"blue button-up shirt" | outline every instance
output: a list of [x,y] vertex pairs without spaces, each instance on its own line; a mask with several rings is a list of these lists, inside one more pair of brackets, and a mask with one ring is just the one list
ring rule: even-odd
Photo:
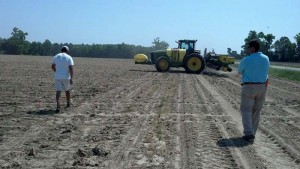
[[268,78],[268,73],[269,67],[270,65],[268,56],[265,55],[260,52],[256,52],[258,53],[253,53],[250,55],[242,59],[239,65],[238,69],[238,73],[242,74],[242,78],[241,81],[242,83],[249,82],[258,82],[265,83]]

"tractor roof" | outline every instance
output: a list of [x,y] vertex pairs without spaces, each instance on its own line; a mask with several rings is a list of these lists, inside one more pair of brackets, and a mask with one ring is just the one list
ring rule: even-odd
[[185,39],[183,40],[178,40],[178,42],[186,42],[187,41],[192,42],[196,42],[198,40],[193,40]]

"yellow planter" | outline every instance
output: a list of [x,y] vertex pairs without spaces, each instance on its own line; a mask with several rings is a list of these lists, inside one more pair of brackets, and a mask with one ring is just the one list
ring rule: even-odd
[[225,63],[234,63],[235,62],[235,58],[234,57],[230,57],[227,55],[222,55],[219,57],[219,61]]
[[144,54],[136,54],[134,57],[134,61],[139,63],[146,62],[148,61],[148,57]]

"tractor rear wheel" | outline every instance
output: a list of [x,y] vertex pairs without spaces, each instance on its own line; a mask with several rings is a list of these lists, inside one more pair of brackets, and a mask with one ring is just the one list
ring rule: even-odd
[[227,72],[228,71],[228,67],[222,67],[222,71]]
[[205,66],[205,62],[204,58],[197,54],[190,54],[190,56],[189,54],[185,60],[184,65],[184,67],[187,73],[200,73],[204,70]]
[[155,65],[156,68],[158,70],[156,71],[163,72],[169,71],[170,67],[170,61],[166,58],[168,57],[161,56],[163,57],[160,57],[156,60]]

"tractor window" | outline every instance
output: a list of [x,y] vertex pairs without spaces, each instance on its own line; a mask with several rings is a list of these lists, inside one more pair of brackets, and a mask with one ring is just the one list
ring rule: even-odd
[[191,51],[193,51],[195,48],[195,42],[193,41],[181,41],[181,43],[179,43],[179,48],[181,49],[185,49]]
[[194,43],[189,43],[189,50],[194,50]]
[[190,42],[191,43],[182,42],[181,47],[182,49],[193,50],[194,48],[194,43]]
[[181,47],[183,49],[188,49],[189,45],[188,47],[188,43],[182,42]]

